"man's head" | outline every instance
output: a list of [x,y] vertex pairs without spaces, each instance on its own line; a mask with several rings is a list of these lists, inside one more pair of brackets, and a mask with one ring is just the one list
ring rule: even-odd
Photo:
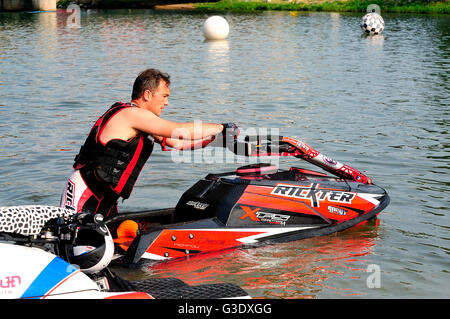
[[133,86],[132,99],[134,101],[139,101],[137,104],[153,112],[155,115],[160,116],[164,107],[168,105],[168,98],[170,94],[169,84],[170,86],[170,76],[167,74],[155,69],[147,69],[139,74],[135,81]]

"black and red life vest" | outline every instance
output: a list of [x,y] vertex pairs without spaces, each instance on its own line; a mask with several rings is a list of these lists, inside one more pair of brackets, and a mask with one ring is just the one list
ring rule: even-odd
[[117,139],[113,139],[109,141],[104,145],[100,142],[99,137],[105,126],[112,117],[120,111],[129,107],[136,107],[134,104],[117,102],[96,121],[79,153],[75,158],[74,169],[79,169],[89,188],[93,189],[102,188],[112,192],[125,199],[129,197],[136,181],[142,169],[152,152],[154,145],[154,140],[151,135],[141,132],[131,139],[127,141]]

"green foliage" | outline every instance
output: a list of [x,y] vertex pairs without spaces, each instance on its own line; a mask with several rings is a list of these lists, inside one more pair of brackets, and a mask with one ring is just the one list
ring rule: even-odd
[[[235,0],[222,0],[218,2],[210,2],[194,3],[197,11],[214,12],[249,12],[272,11],[314,11],[337,12],[365,12],[369,4],[376,4],[380,7],[382,12],[411,13],[427,13],[450,14],[450,4],[449,0],[440,1],[430,0],[351,0],[345,1],[339,0],[335,1],[331,0],[327,2],[319,3],[312,3],[274,2]],[[99,7],[106,8],[114,8],[118,6],[119,1],[113,0],[101,0],[98,4]],[[74,0],[60,0],[56,3],[58,8],[66,8]]]
[[57,8],[67,8],[71,2],[74,2],[71,0],[60,0],[58,1],[57,2]]
[[367,8],[370,4],[376,4],[380,7],[382,12],[415,13],[435,13],[450,14],[450,5],[448,1],[441,2],[439,1],[417,0],[360,0],[338,1],[332,1],[320,3],[279,3],[246,1],[226,0],[222,0],[214,3],[194,3],[198,11],[217,12],[254,12],[271,10],[272,11],[278,10],[293,11],[316,11],[339,12],[365,12]]

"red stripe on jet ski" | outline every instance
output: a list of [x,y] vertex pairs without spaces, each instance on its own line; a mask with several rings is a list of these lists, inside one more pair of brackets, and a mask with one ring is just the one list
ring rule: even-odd
[[240,246],[244,243],[239,240],[247,237],[257,235],[264,234],[266,231],[260,231],[230,230],[224,229],[223,231],[211,230],[201,230],[191,229],[183,230],[165,229],[161,233],[148,248],[145,252],[167,257],[184,257],[191,250],[198,252],[206,252],[225,249]]
[[50,290],[40,299],[45,299],[46,297],[51,296],[51,295],[53,292],[54,291],[69,279],[76,275],[77,274],[81,272],[81,270],[78,270],[76,271],[65,278]]
[[107,297],[104,299],[154,299],[152,296],[144,292],[129,292],[131,293],[127,293],[119,294]]

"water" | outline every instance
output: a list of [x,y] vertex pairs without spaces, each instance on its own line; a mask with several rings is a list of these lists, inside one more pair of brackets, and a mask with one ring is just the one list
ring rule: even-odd
[[[146,264],[130,269],[117,267],[117,271],[128,279],[164,276],[175,276],[194,284],[225,281],[240,285],[256,298],[450,298],[449,264],[450,114],[449,102],[450,20],[449,16],[383,14],[387,26],[383,35],[371,38],[362,37],[359,27],[360,14],[267,12],[259,14],[227,14],[231,30],[226,42],[204,42],[201,30],[206,14],[136,10],[99,11],[91,10],[81,14],[80,28],[68,28],[66,12],[32,14],[20,13],[0,13],[0,206],[34,204],[57,205],[66,178],[70,172],[73,159],[95,119],[116,100],[129,101],[133,79],[146,67],[156,67],[172,75],[170,106],[164,110],[164,117],[177,121],[236,122],[242,128],[278,128],[282,135],[299,138],[323,153],[363,170],[390,193],[391,203],[377,221],[334,235],[254,249],[234,250],[155,265]],[[143,171],[130,199],[120,204],[121,211],[173,206],[183,191],[208,172],[228,171],[241,163],[175,163],[169,153],[156,150]],[[286,167],[302,164],[282,158],[279,166]]]

